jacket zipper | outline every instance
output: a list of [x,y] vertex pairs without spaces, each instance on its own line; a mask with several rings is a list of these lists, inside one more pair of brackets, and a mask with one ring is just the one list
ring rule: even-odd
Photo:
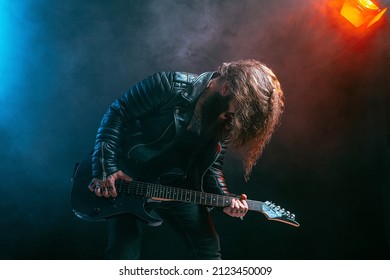
[[107,174],[105,168],[105,162],[104,153],[104,149],[106,145],[106,142],[102,142],[101,145],[101,159],[100,159],[102,167],[102,180],[105,181],[106,181]]

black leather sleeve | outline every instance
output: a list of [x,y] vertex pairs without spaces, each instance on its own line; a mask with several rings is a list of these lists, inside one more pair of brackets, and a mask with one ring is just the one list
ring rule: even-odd
[[231,195],[228,190],[228,188],[225,180],[225,176],[223,172],[223,165],[228,145],[226,142],[220,144],[219,148],[221,149],[218,157],[212,165],[206,172],[203,181],[206,190],[209,190],[214,193],[218,193],[224,195]]
[[152,75],[140,82],[136,84],[120,98],[114,101],[103,116],[97,132],[94,150],[92,157],[92,175],[94,178],[105,179],[105,177],[119,170],[118,164],[118,160],[124,136],[124,129],[131,121],[142,118],[156,110],[168,99],[172,89],[172,83],[174,76],[174,72],[160,72]]

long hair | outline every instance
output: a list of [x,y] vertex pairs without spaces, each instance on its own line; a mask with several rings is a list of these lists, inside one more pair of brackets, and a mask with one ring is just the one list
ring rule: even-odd
[[237,102],[234,118],[232,122],[232,128],[230,136],[230,144],[238,150],[242,155],[245,179],[248,180],[253,167],[262,153],[264,148],[269,141],[275,129],[280,121],[281,115],[284,109],[284,95],[279,82],[272,70],[262,63],[256,60],[250,59],[231,62],[222,64],[218,69],[219,74],[221,78],[229,83],[231,91]]

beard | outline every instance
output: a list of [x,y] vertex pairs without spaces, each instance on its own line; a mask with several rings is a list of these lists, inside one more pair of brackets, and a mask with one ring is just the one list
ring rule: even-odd
[[231,121],[223,121],[219,119],[219,115],[226,110],[225,102],[223,102],[223,98],[220,93],[214,91],[214,94],[208,98],[200,109],[195,109],[193,116],[187,129],[190,134],[203,140],[214,139],[215,141],[219,141],[227,138],[230,132],[231,128]]
[[195,111],[189,124],[187,130],[190,134],[196,137],[202,136],[201,135],[203,130],[202,128],[201,121],[201,117],[199,112],[197,111]]

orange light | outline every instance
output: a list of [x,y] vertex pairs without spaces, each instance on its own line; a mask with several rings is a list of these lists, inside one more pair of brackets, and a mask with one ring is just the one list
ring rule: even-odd
[[369,0],[358,0],[359,5],[360,5],[364,7],[371,10],[378,10],[379,8],[376,4]]
[[383,15],[387,10],[387,8],[382,9],[372,20],[371,20],[367,26],[368,27],[369,27],[378,21]]
[[344,17],[356,27],[364,26],[368,28],[380,19],[383,15],[386,12],[387,8],[381,9],[375,2],[368,0],[345,0],[340,13]]

